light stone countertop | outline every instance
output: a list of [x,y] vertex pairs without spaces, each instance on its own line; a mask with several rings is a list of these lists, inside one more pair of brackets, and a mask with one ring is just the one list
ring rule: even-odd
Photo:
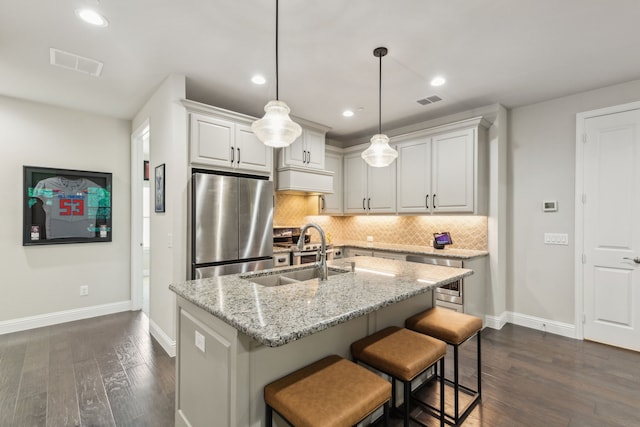
[[430,246],[405,245],[376,242],[345,240],[335,240],[331,242],[334,246],[346,246],[360,249],[377,250],[402,253],[433,256],[462,259],[470,259],[478,257],[483,257],[489,255],[488,251],[465,249],[459,249],[447,247],[444,249],[435,249]]
[[[426,292],[434,288],[473,274],[472,270],[407,262],[362,256],[331,261],[328,263],[331,270],[343,270],[347,273],[330,276],[327,281],[322,282],[317,279],[273,287],[263,286],[250,281],[251,276],[256,277],[308,268],[309,265],[277,268],[251,273],[244,273],[171,284],[169,288],[178,295],[266,346],[277,347],[377,310],[392,304]],[[351,261],[355,262],[355,271],[351,272]]]

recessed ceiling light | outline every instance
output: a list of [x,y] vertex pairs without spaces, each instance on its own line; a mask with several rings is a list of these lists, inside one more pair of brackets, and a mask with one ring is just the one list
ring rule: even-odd
[[446,79],[444,77],[440,76],[437,76],[433,78],[430,83],[433,86],[441,86],[446,83]]
[[343,111],[342,115],[345,117],[352,117],[354,114],[355,113],[351,110],[347,110]]
[[106,18],[97,12],[91,9],[76,9],[75,12],[76,16],[85,22],[95,26],[102,27],[107,27],[109,23]]
[[260,75],[256,75],[252,77],[251,80],[254,84],[261,85],[265,84],[266,83],[266,79],[262,76]]

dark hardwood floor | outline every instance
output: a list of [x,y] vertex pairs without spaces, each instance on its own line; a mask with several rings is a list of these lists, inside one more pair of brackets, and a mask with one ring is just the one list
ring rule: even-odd
[[[127,312],[102,317],[0,336],[0,426],[172,426],[174,418],[174,362],[149,335],[146,318],[139,312]],[[640,427],[640,354],[595,343],[572,340],[508,324],[500,331],[485,329],[483,333],[483,399],[465,422],[464,427],[511,427],[516,426],[539,427]],[[475,384],[475,343],[470,342],[461,348],[463,364],[461,370],[465,383]],[[426,414],[415,408],[414,415],[435,426]],[[433,399],[435,391],[426,388],[421,393]],[[402,426],[401,420],[393,418],[392,426]],[[451,355],[447,355],[448,371],[452,366]],[[213,419],[210,427],[218,427]]]
[[[464,423],[464,427],[511,427],[515,426],[540,427],[640,427],[640,353],[586,341],[579,341],[513,325],[507,325],[501,330],[484,329],[482,337],[482,376],[483,398]],[[476,385],[475,352],[475,339],[461,347],[461,360],[466,360],[461,369],[464,384],[471,386]],[[418,408],[412,412],[417,418],[431,425],[438,425]],[[421,391],[425,400],[432,400],[438,396],[437,387]],[[453,364],[451,347],[445,361],[449,379]],[[447,387],[446,394],[448,407],[452,406],[453,392]],[[394,422],[394,426],[402,425]]]
[[127,312],[0,336],[0,426],[174,426],[174,362],[149,335],[147,318],[140,312]]

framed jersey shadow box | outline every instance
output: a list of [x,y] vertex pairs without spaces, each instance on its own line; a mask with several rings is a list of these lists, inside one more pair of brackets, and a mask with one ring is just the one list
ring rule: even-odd
[[99,242],[112,242],[112,173],[107,173],[28,166],[23,166],[24,179],[23,202],[23,246],[50,244]]

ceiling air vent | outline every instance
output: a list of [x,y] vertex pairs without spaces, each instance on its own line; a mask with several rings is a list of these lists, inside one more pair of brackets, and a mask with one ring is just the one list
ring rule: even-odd
[[442,100],[442,98],[436,95],[434,95],[429,97],[418,100],[416,102],[422,105],[426,105],[434,103]]
[[95,77],[99,77],[102,71],[103,63],[93,59],[84,57],[57,49],[53,48],[50,48],[50,63],[53,65],[72,70],[85,74],[88,74]]

